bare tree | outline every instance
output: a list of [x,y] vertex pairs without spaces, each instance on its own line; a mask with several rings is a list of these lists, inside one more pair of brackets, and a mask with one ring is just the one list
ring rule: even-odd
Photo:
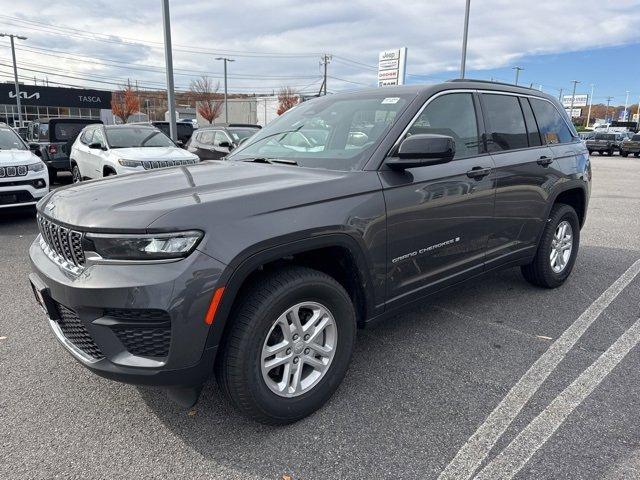
[[128,118],[135,113],[139,111],[140,103],[138,96],[129,83],[122,91],[116,92],[112,95],[111,106],[112,113],[116,116],[120,118],[123,123],[127,123]]
[[190,88],[191,96],[195,99],[197,111],[204,119],[211,123],[220,116],[223,104],[222,101],[217,93],[219,89],[219,82],[214,83],[212,79],[203,75],[203,76],[191,82]]
[[299,94],[291,87],[286,86],[280,89],[278,96],[278,100],[279,104],[277,112],[278,115],[281,115],[299,103]]

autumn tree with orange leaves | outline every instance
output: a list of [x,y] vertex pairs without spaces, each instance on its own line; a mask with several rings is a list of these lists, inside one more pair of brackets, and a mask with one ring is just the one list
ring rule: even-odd
[[212,79],[203,75],[203,76],[191,82],[190,89],[191,95],[196,101],[197,112],[206,120],[211,124],[221,115],[223,103],[218,94],[219,86],[219,82],[214,83]]
[[299,95],[293,88],[289,87],[283,87],[278,94],[278,99],[279,105],[277,110],[277,114],[281,115],[299,103]]
[[131,85],[127,85],[122,91],[112,93],[111,108],[113,114],[117,117],[121,119],[122,123],[127,123],[128,118],[132,116],[135,113],[139,111],[140,105],[140,100]]

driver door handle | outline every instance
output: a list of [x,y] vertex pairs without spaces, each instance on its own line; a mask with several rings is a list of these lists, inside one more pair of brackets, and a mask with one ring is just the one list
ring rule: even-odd
[[542,166],[546,167],[552,163],[554,159],[543,155],[537,160],[537,164]]
[[488,175],[491,173],[492,169],[490,168],[475,167],[470,170],[466,172],[466,174],[469,178],[473,178],[477,180],[479,180]]

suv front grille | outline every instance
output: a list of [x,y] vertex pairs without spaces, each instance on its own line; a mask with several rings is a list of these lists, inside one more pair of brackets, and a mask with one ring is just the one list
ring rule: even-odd
[[100,349],[96,344],[88,331],[74,311],[58,303],[57,305],[59,316],[57,323],[65,337],[76,347],[89,356],[97,360],[104,358],[104,356]]
[[22,165],[18,166],[0,167],[0,178],[22,176],[26,176],[28,172],[28,169],[26,165]]
[[143,166],[145,170],[153,169],[162,168],[173,166],[177,166],[186,165],[196,164],[198,161],[194,159],[181,159],[177,160],[173,160],[151,161],[142,161]]
[[84,252],[82,246],[82,240],[83,234],[57,224],[49,220],[38,214],[37,219],[42,239],[49,251],[43,248],[48,255],[57,263],[69,267],[76,267],[69,270],[80,270],[84,265],[85,261]]

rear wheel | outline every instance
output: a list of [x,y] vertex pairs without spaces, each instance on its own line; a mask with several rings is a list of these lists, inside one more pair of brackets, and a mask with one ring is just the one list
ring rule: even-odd
[[635,158],[636,157],[639,157],[640,155],[640,153],[634,153]]
[[620,151],[620,155],[624,157],[628,157],[629,153],[625,151],[621,150]]
[[231,330],[223,341],[222,350],[216,365],[216,375],[220,385],[236,408],[245,416],[266,424],[288,424],[310,415],[327,401],[344,378],[354,345],[356,324],[354,307],[349,296],[342,286],[331,277],[321,272],[301,267],[288,267],[265,275],[257,280],[242,297],[242,302],[234,311]]
[[579,220],[575,211],[571,206],[563,204],[554,204],[546,224],[533,261],[529,264],[521,267],[523,275],[527,281],[535,285],[547,288],[555,288],[563,284],[570,274],[574,265],[579,246],[580,232]]
[[614,154],[614,150],[615,149],[611,148],[607,151],[607,156],[612,156]]
[[598,151],[599,155],[603,155],[604,153],[604,151],[602,150],[600,150]]

